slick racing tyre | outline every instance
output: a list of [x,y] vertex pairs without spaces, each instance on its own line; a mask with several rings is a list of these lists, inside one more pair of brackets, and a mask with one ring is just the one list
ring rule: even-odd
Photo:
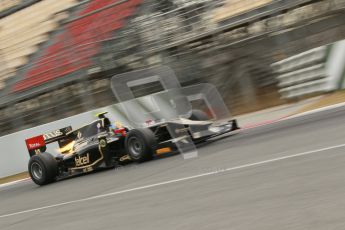
[[58,167],[57,162],[53,156],[51,154],[47,153],[40,153],[42,154],[35,155],[31,157],[28,165],[28,169],[30,176],[35,183],[39,185],[44,185],[55,181],[57,175]]
[[143,128],[139,129],[134,129],[129,132],[126,137],[125,144],[125,148],[128,154],[133,161],[140,162],[144,162],[152,159],[154,155],[156,152],[157,146],[157,142],[155,136],[151,130],[146,128]]
[[192,110],[192,114],[189,119],[195,121],[205,121],[209,120],[209,119],[208,115],[204,112],[200,110]]

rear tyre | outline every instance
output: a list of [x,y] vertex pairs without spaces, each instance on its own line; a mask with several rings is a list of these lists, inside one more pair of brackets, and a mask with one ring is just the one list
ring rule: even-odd
[[152,159],[157,149],[157,142],[154,134],[150,129],[144,128],[140,128],[142,129],[134,129],[130,131],[129,132],[126,137],[125,144],[125,148],[128,154],[133,161],[140,162],[144,162]]
[[40,153],[42,154],[35,155],[31,157],[28,165],[28,169],[30,176],[35,183],[39,185],[43,185],[54,182],[56,178],[58,170],[58,167],[56,159],[50,154],[48,153]]
[[189,119],[195,121],[205,121],[209,120],[209,119],[208,115],[204,112],[200,110],[192,110],[192,114]]

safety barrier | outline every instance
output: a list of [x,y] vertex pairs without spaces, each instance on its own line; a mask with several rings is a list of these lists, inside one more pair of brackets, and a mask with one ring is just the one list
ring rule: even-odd
[[278,84],[279,90],[283,98],[293,98],[303,96],[314,93],[328,92],[343,88],[345,88],[345,40],[343,40],[333,44],[313,49],[303,53],[296,55],[275,63],[271,65],[274,70],[278,75],[277,78],[279,82]]
[[276,63],[272,64],[273,68],[278,75],[277,80],[278,78],[279,83],[278,85],[280,89],[279,91],[283,98],[291,98],[298,97],[318,92],[323,92],[328,90],[327,85],[327,74],[325,70],[325,64],[327,53],[327,47],[325,46],[314,49],[308,51],[288,58]]

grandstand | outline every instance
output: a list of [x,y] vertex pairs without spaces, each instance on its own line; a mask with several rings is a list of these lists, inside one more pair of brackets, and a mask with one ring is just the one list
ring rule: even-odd
[[[210,82],[216,84],[229,100],[231,105],[241,103],[242,93],[237,90],[245,87],[246,92],[253,92],[252,98],[263,88],[276,84],[269,67],[273,61],[269,58],[249,57],[238,52],[234,54],[223,48],[227,44],[250,35],[257,31],[271,30],[272,28],[257,29],[248,26],[252,21],[256,25],[263,20],[265,25],[276,25],[267,20],[294,9],[315,2],[311,0],[278,1],[268,0],[145,0],[87,0],[83,1],[73,0],[45,0],[31,2],[31,6],[23,7],[0,20],[0,40],[5,41],[0,44],[0,115],[0,135],[41,124],[114,103],[109,87],[109,78],[114,74],[157,64],[166,64],[174,68],[184,85],[199,82]],[[5,11],[12,10],[19,6],[8,6]]]
[[[69,8],[77,2],[74,0],[62,0],[58,1],[50,0],[45,0],[28,7],[1,19],[0,24],[0,40],[2,41],[0,45],[1,54],[0,58],[2,63],[0,71],[0,88],[3,88],[7,79],[16,75],[17,68],[22,66],[28,62],[29,56],[38,51],[39,45],[48,40],[49,38],[49,33],[57,28],[61,19],[63,19],[63,15],[57,13]],[[36,13],[40,11],[40,15]]]
[[229,18],[246,12],[251,11],[257,8],[259,8],[270,3],[274,0],[259,0],[255,1],[249,0],[227,0],[224,4],[224,6],[219,9],[215,12],[214,20],[218,22],[221,21],[225,20]]
[[6,11],[7,10],[19,5],[22,2],[19,0],[4,0],[0,2],[0,12]]
[[[24,75],[24,79],[17,83],[13,88],[14,92],[25,90],[55,79],[60,77],[64,77],[67,75],[92,65],[91,57],[98,53],[100,43],[98,41],[108,39],[114,31],[121,29],[124,25],[124,20],[133,14],[137,6],[143,0],[131,0],[119,2],[115,0],[109,1],[101,0],[92,1],[81,11],[77,15],[77,17],[70,20],[65,24],[63,31],[53,38],[54,43],[45,49],[42,55]],[[89,13],[103,8],[105,8],[94,15]]]

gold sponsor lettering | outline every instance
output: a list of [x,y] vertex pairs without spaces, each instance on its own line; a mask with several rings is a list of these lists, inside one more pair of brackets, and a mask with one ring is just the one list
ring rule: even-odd
[[45,140],[61,136],[64,134],[59,130],[57,130],[50,133],[46,134],[43,135],[44,139]]
[[125,155],[121,157],[119,161],[122,162],[124,161],[131,160],[131,159],[129,155]]
[[81,157],[83,156],[79,156],[75,157],[75,163],[76,167],[78,167],[86,165],[90,163],[89,153],[86,154],[88,155]]
[[41,153],[40,149],[36,149],[34,150],[36,155]]
[[84,174],[85,173],[93,171],[93,168],[91,167],[87,167],[83,169]]

